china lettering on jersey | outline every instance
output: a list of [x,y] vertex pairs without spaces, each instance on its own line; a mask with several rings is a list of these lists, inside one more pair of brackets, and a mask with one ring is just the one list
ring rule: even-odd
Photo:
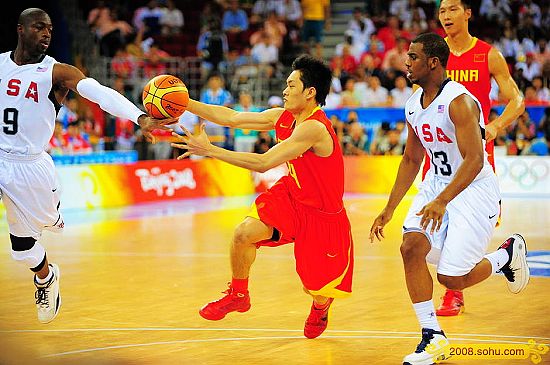
[[[480,128],[484,131],[484,123],[480,105],[477,99],[462,85],[449,79],[443,86],[436,98],[424,109],[421,104],[423,89],[419,88],[408,100],[405,107],[407,120],[430,157],[431,164],[429,173],[447,181],[451,181],[463,160],[462,155],[458,147],[455,126],[449,115],[449,106],[454,99],[463,94],[471,96],[477,103],[480,111],[477,118]],[[488,173],[493,173],[487,159],[487,154],[484,150],[485,158],[484,166],[476,180]]]
[[0,149],[10,153],[21,154],[36,154],[44,151],[53,133],[56,115],[56,108],[49,96],[52,89],[52,77],[55,59],[46,55],[37,63],[21,65],[16,65],[11,56],[12,52],[0,53]]

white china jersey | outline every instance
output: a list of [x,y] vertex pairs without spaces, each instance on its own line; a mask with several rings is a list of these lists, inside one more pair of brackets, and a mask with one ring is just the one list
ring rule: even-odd
[[[449,115],[449,106],[454,99],[463,94],[467,94],[475,100],[479,108],[478,122],[483,139],[485,135],[484,119],[479,101],[462,85],[449,79],[444,82],[439,93],[427,108],[422,107],[421,100],[424,89],[420,88],[409,98],[405,106],[405,114],[408,122],[416,134],[430,157],[431,165],[428,174],[448,182],[452,180],[463,159],[457,143],[455,126]],[[483,140],[484,166],[474,181],[493,173],[485,151],[485,140]]]
[[52,91],[52,82],[53,68],[56,60],[46,54],[41,61],[37,63],[18,66],[10,57],[12,52],[0,53],[0,150],[12,154],[29,155],[38,154],[44,151],[53,133],[57,112],[59,105],[54,104],[55,98]]

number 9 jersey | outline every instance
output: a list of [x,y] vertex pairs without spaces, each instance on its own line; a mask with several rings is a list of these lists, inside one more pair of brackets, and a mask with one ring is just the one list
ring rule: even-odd
[[52,135],[59,105],[55,99],[52,88],[52,78],[55,59],[46,55],[37,63],[27,64],[19,66],[13,60],[12,52],[0,53],[0,150],[11,154],[30,155],[36,155],[44,151]]
[[456,136],[455,126],[449,115],[449,106],[454,99],[463,94],[467,94],[474,99],[479,108],[478,122],[483,140],[484,166],[474,181],[490,175],[494,174],[488,160],[488,156],[485,150],[485,133],[484,120],[480,103],[463,85],[448,79],[442,85],[437,96],[426,109],[422,107],[423,88],[419,88],[408,100],[405,106],[405,113],[407,120],[422,144],[430,158],[431,165],[427,178],[435,177],[450,183],[463,160],[458,144]]

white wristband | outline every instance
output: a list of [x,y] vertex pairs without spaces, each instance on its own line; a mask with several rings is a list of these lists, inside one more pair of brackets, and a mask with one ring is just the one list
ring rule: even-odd
[[93,78],[86,78],[79,81],[76,86],[78,93],[85,98],[98,104],[105,111],[117,117],[128,119],[139,125],[138,120],[139,117],[146,114],[118,92],[108,87],[102,85]]

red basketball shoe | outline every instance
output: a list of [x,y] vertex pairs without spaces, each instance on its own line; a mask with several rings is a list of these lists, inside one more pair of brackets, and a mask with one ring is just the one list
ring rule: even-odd
[[465,311],[463,293],[464,292],[447,289],[443,297],[441,305],[437,308],[436,313],[439,316],[456,316],[460,314]]
[[310,313],[305,323],[304,330],[304,334],[306,338],[312,339],[317,337],[321,335],[325,330],[327,328],[328,322],[329,309],[334,299],[335,298],[329,298],[326,307],[323,309],[317,309],[313,303],[311,307]]
[[245,312],[249,310],[251,306],[250,301],[250,297],[248,291],[245,293],[235,292],[230,285],[228,289],[222,293],[227,294],[220,299],[207,304],[200,309],[199,314],[204,318],[208,320],[222,320],[229,312]]

